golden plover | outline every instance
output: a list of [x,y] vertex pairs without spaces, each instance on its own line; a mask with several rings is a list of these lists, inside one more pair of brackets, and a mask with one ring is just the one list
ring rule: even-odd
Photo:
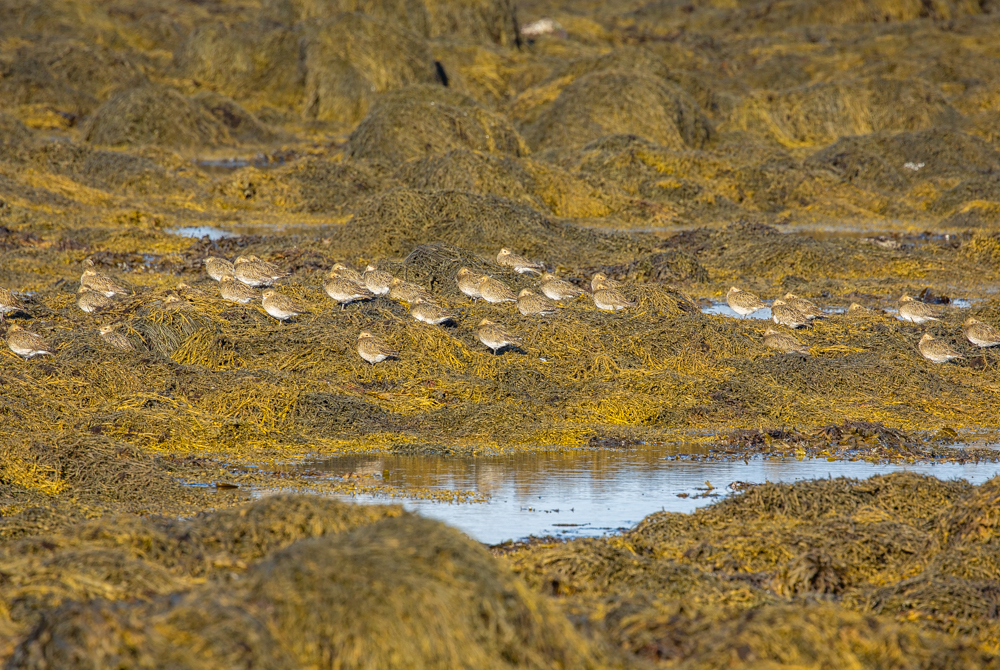
[[778,299],[773,301],[771,308],[772,318],[775,324],[782,325],[793,328],[803,327],[808,325],[809,318],[797,309],[786,303],[782,300]]
[[370,331],[362,331],[359,335],[357,343],[357,350],[361,358],[373,365],[381,362],[389,358],[395,358],[399,356],[398,351],[392,348],[381,339],[375,336]]
[[374,294],[367,289],[364,284],[356,282],[344,276],[332,276],[327,278],[323,285],[324,289],[328,296],[340,304],[343,310],[351,302],[373,298]]
[[123,334],[117,331],[119,324],[104,325],[99,330],[101,338],[111,346],[121,350],[135,350],[129,339]]
[[502,248],[499,252],[496,259],[498,265],[512,268],[519,273],[523,273],[540,274],[545,267],[541,264],[530,260],[512,252],[506,248]]
[[10,291],[0,287],[0,322],[4,319],[6,315],[19,311],[22,307],[20,300]]
[[541,276],[540,287],[543,294],[550,299],[558,301],[570,300],[584,294],[584,290],[564,280],[558,278],[554,275],[550,273],[546,273]]
[[797,353],[806,355],[810,355],[810,349],[793,336],[777,331],[768,326],[764,334],[763,342],[767,347],[778,350],[784,353]]
[[255,290],[239,281],[233,276],[224,276],[220,281],[220,293],[225,300],[241,304],[248,304],[255,301],[259,294]]
[[117,294],[129,294],[128,289],[118,282],[110,277],[95,271],[93,260],[87,259],[84,263],[85,269],[81,276],[80,285],[103,294],[107,297],[111,297]]
[[925,333],[919,342],[918,347],[921,354],[927,359],[936,363],[944,363],[957,358],[963,358],[960,354],[951,348],[946,342],[935,338],[929,334]]
[[288,276],[288,273],[283,272],[276,266],[255,256],[249,255],[237,257],[234,263],[234,276],[240,281],[249,286],[256,288],[270,286],[277,280]]
[[917,324],[922,324],[929,321],[938,321],[941,314],[941,310],[935,306],[918,301],[911,297],[904,295],[899,300],[899,315],[901,319]]
[[89,314],[105,308],[109,306],[114,302],[114,298],[106,296],[105,294],[91,289],[85,286],[81,286],[78,290],[77,306],[84,312]]
[[595,306],[599,309],[609,311],[616,311],[635,306],[635,302],[629,301],[617,288],[600,288],[593,293],[593,299]]
[[40,355],[53,355],[54,351],[45,341],[42,337],[15,324],[9,327],[7,333],[7,343],[9,348],[16,354],[24,357],[27,359]]
[[521,344],[521,338],[512,334],[504,327],[487,319],[483,319],[475,330],[476,333],[481,342],[493,351],[494,355],[501,349],[509,345]]
[[517,295],[517,302],[518,310],[522,315],[529,316],[542,316],[554,314],[562,308],[550,299],[544,296],[536,294],[532,290],[525,288]]
[[457,316],[452,312],[432,302],[428,302],[418,297],[411,303],[410,314],[415,320],[432,325],[440,325],[454,319]]
[[479,283],[478,287],[480,294],[483,299],[492,304],[496,304],[506,302],[517,302],[517,297],[503,282],[488,276],[483,276]]
[[767,305],[755,295],[747,291],[742,290],[736,287],[731,287],[727,294],[727,303],[732,310],[742,317],[745,317],[767,307]]
[[982,348],[991,347],[1000,345],[1000,331],[990,325],[969,317],[963,324],[964,333],[967,339],[973,344]]
[[786,293],[783,299],[785,303],[797,310],[811,320],[815,318],[825,316],[823,310],[810,300],[799,297],[791,293]]
[[228,260],[216,257],[208,257],[204,259],[204,263],[207,274],[215,281],[219,281],[226,276],[233,276],[234,270],[234,265]]
[[393,278],[390,284],[389,298],[400,302],[413,303],[418,298],[428,302],[435,302],[434,296],[428,292],[425,288],[417,284],[405,281],[398,278]]
[[368,265],[363,275],[363,280],[365,287],[375,295],[380,296],[387,295],[390,291],[391,282],[395,278],[390,273],[376,269],[373,265]]
[[343,263],[338,262],[334,264],[329,272],[328,271],[327,277],[341,277],[352,281],[363,286],[364,284],[364,280],[362,274]]
[[604,273],[598,272],[592,277],[591,286],[591,292],[595,292],[602,289],[614,289],[619,288],[623,285],[615,280],[609,279]]
[[267,313],[280,321],[286,321],[301,314],[308,313],[308,310],[293,299],[288,296],[281,293],[274,289],[267,289],[262,294],[262,306]]
[[485,275],[473,272],[468,267],[463,267],[458,272],[456,276],[456,282],[461,292],[465,295],[473,299],[474,301],[482,297],[479,289],[479,285]]

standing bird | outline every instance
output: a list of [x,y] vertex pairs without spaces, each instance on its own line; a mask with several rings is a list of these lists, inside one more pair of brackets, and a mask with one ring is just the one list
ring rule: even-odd
[[512,253],[508,248],[502,248],[499,252],[496,259],[498,265],[512,268],[519,273],[541,274],[544,267],[542,264],[532,261],[522,256]]
[[727,303],[731,309],[743,318],[751,314],[767,307],[768,306],[755,295],[749,292],[740,289],[732,286],[727,294]]
[[804,315],[810,320],[819,317],[823,317],[825,314],[822,309],[811,301],[807,299],[799,297],[791,293],[786,293],[783,299],[786,303]]
[[1000,345],[1000,331],[988,324],[979,321],[974,318],[970,317],[963,324],[964,333],[967,339],[973,344],[979,347],[984,348]]
[[107,297],[111,297],[117,294],[128,294],[129,290],[110,277],[100,273],[95,270],[93,260],[87,259],[84,263],[85,269],[81,276],[80,282],[82,286],[97,292],[101,293]]
[[204,263],[207,273],[214,281],[221,281],[223,277],[229,276],[233,276],[234,272],[234,265],[228,260],[216,257],[206,257]]
[[795,329],[796,328],[807,326],[809,319],[806,315],[782,300],[778,299],[773,301],[771,309],[774,323]]
[[223,298],[228,301],[240,304],[248,304],[255,301],[259,294],[253,289],[237,280],[234,276],[223,276],[220,281],[220,293]]
[[283,272],[276,266],[255,256],[238,256],[235,261],[233,274],[238,280],[247,285],[256,288],[270,286],[277,280],[288,276],[288,273]]
[[381,339],[375,336],[370,331],[362,331],[359,335],[357,343],[357,350],[361,358],[373,365],[389,358],[394,358],[398,357],[398,351],[392,348]]
[[497,304],[505,302],[517,302],[517,297],[505,284],[500,281],[488,276],[483,276],[478,285],[478,289],[482,298],[492,304]]
[[22,309],[22,305],[19,299],[10,291],[0,287],[0,322],[3,321],[7,314],[14,313]]
[[134,350],[134,347],[128,338],[117,330],[119,324],[104,325],[99,330],[101,338],[107,343],[113,347],[122,350]]
[[543,294],[549,298],[557,301],[570,300],[585,294],[584,290],[564,280],[557,278],[554,274],[546,273],[541,276],[540,287]]
[[53,355],[54,351],[45,341],[42,337],[30,331],[25,330],[16,324],[10,326],[7,332],[7,343],[9,348],[16,354],[24,357],[27,359],[40,355]]
[[599,309],[607,311],[616,311],[635,306],[636,303],[628,300],[617,288],[605,287],[594,291],[593,298],[595,306]]
[[389,298],[397,301],[411,303],[415,302],[418,298],[427,302],[435,302],[434,297],[428,291],[418,284],[407,282],[398,278],[393,278],[390,284]]
[[329,276],[323,284],[324,289],[328,296],[340,304],[343,310],[351,302],[373,298],[374,294],[371,292],[361,283],[356,282],[344,276]]
[[109,306],[114,302],[114,298],[106,296],[105,294],[91,289],[85,286],[81,286],[78,290],[77,306],[84,312],[89,314],[105,308]]
[[501,349],[509,345],[521,344],[521,338],[512,334],[502,326],[487,319],[483,319],[475,330],[476,333],[481,342],[493,351],[494,355]]
[[456,315],[450,311],[432,302],[426,301],[418,297],[411,303],[410,314],[415,320],[432,325],[440,325],[454,319]]
[[334,264],[327,276],[330,277],[341,277],[352,281],[363,286],[364,282],[362,274],[340,262]]
[[286,321],[301,314],[308,313],[308,310],[302,306],[295,300],[281,293],[274,289],[266,289],[262,295],[262,306],[267,313],[280,321]]
[[391,284],[394,278],[390,273],[384,271],[378,270],[372,265],[368,265],[363,275],[363,283],[367,289],[377,296],[385,295],[389,293]]
[[485,275],[473,272],[466,267],[462,267],[458,272],[456,276],[456,282],[461,292],[475,301],[482,297],[479,289],[479,285]]
[[929,334],[925,333],[919,342],[918,347],[921,354],[927,359],[936,363],[944,363],[957,358],[963,358],[960,354],[952,349],[946,342],[937,339]]
[[562,308],[545,296],[539,295],[526,288],[521,291],[517,297],[517,304],[519,312],[523,315],[528,316],[542,316],[554,314]]
[[928,321],[938,321],[941,314],[941,310],[934,306],[915,300],[909,296],[903,295],[899,300],[899,314],[901,319],[917,324],[922,324]]
[[620,282],[610,279],[603,273],[598,272],[594,274],[591,284],[591,291],[595,292],[602,289],[616,289],[622,286]]
[[777,331],[768,326],[764,334],[763,342],[767,347],[778,350],[784,353],[797,353],[811,356],[809,348],[794,337],[790,335]]

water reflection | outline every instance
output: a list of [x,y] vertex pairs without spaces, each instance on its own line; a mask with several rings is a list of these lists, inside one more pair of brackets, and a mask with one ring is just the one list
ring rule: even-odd
[[[392,484],[409,488],[470,490],[491,496],[486,504],[449,504],[425,500],[405,500],[407,509],[454,525],[482,542],[493,543],[535,535],[579,536],[603,534],[632,526],[649,514],[662,509],[688,513],[729,493],[732,482],[789,482],[811,478],[844,476],[858,478],[904,470],[934,475],[943,479],[963,478],[977,484],[1000,473],[999,463],[875,465],[859,461],[828,461],[824,459],[785,460],[715,461],[685,459],[676,448],[646,448],[629,451],[588,451],[538,452],[495,457],[463,458],[440,456],[387,455],[375,457],[353,456],[288,465],[284,469],[318,474],[383,473]],[[347,498],[361,503],[386,502],[382,497],[358,496]]]

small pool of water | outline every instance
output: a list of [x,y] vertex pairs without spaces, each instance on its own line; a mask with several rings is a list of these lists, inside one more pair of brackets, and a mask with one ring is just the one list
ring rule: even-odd
[[[631,527],[655,511],[690,512],[730,493],[733,482],[792,482],[803,479],[837,477],[866,478],[876,474],[906,471],[930,474],[943,479],[963,478],[977,485],[1000,473],[1000,463],[883,464],[819,459],[790,460],[712,461],[685,459],[676,448],[643,448],[629,451],[588,451],[540,452],[494,457],[463,458],[440,456],[349,456],[285,465],[284,470],[321,475],[384,474],[387,481],[397,486],[429,489],[474,491],[489,496],[488,502],[454,504],[403,498],[405,508],[456,526],[474,538],[489,544],[531,536],[596,536]],[[342,497],[360,503],[399,502],[368,495]]]
[[239,237],[239,234],[212,226],[187,226],[170,229],[166,231],[172,234],[185,237],[200,239],[206,236],[211,240],[217,240],[235,237]]
[[702,313],[706,314],[719,315],[741,319],[741,318],[763,320],[770,320],[772,316],[770,308],[765,308],[745,317],[740,316],[725,302],[712,302],[711,304],[701,308]]

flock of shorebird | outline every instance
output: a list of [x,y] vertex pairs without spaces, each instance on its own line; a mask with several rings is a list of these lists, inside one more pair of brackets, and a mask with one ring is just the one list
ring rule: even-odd
[[[477,273],[463,266],[454,277],[459,290],[469,298],[495,304],[513,302],[523,316],[549,316],[563,309],[559,303],[583,296],[588,292],[546,271],[543,265],[503,248],[496,257],[496,264],[523,274],[539,275],[539,293],[527,288],[516,294],[505,284],[491,275]],[[384,296],[408,304],[414,320],[438,326],[455,319],[458,315],[442,306],[426,288],[400,279],[370,264],[362,273],[339,262],[327,274],[323,284],[324,291],[343,308],[353,302]],[[239,304],[251,304],[259,299],[265,312],[281,322],[309,312],[302,304],[271,286],[289,274],[257,256],[245,255],[232,262],[215,256],[204,259],[207,274],[219,283],[221,298]],[[90,259],[85,260],[76,302],[83,312],[94,313],[111,306],[116,297],[130,291],[113,278],[98,272]],[[808,325],[811,320],[826,314],[812,302],[789,293],[770,304],[773,323],[795,329]],[[621,284],[598,272],[592,277],[590,295],[596,308],[614,312],[635,306],[620,290]],[[7,329],[7,344],[13,352],[26,358],[55,353],[40,335],[13,324]],[[500,349],[521,343],[521,338],[489,319],[483,319],[474,330],[479,340],[496,354]],[[373,365],[398,355],[398,351],[366,329],[358,334],[357,350],[361,358]],[[899,318],[917,324],[940,320],[941,312],[938,307],[903,296],[899,302]],[[734,287],[727,293],[727,303],[733,311],[744,318],[769,306],[753,293]],[[963,324],[966,338],[979,348],[1000,345],[1000,333],[993,327],[969,317]],[[945,342],[925,333],[917,346],[922,356],[940,364],[962,356]],[[764,333],[764,345],[785,353],[810,354],[809,348],[792,335],[769,327]],[[133,349],[131,342],[113,324],[100,327],[100,335],[109,345],[122,349]],[[0,288],[0,320],[23,307],[11,291]],[[854,303],[849,311],[866,309]]]
[[[807,299],[788,293],[781,299],[774,300],[770,306],[773,323],[795,329],[807,326],[810,320],[825,315],[824,311]],[[916,300],[904,294],[898,301],[898,312],[901,319],[918,325],[940,320],[943,312],[939,307]],[[969,317],[963,323],[964,336],[974,345],[983,348],[1000,345],[1000,331],[990,325]],[[945,342],[925,332],[918,344],[918,349],[925,358],[936,363],[944,363],[963,356]],[[727,294],[727,305],[743,318],[768,307],[758,296],[733,286]],[[768,327],[763,338],[765,345],[783,352],[809,355],[809,348],[793,336]],[[866,309],[855,302],[847,311],[852,312]]]

